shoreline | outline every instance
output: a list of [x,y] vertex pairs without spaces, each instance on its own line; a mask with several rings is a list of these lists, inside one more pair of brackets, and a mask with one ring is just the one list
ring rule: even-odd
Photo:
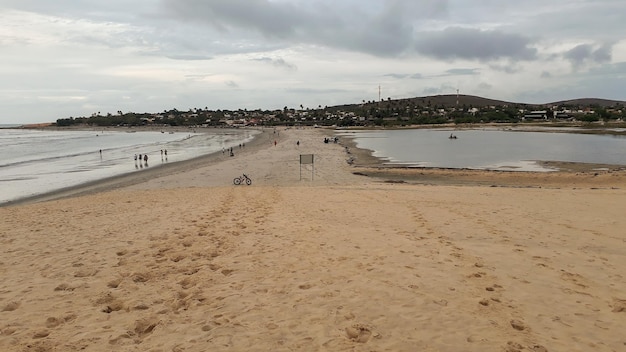
[[372,155],[373,151],[357,147],[353,138],[349,136],[341,136],[340,141],[349,157],[349,162],[353,167],[356,174],[368,177],[372,177],[392,183],[405,183],[439,185],[477,186],[520,187],[530,187],[539,188],[543,187],[558,188],[562,187],[611,188],[617,188],[626,187],[626,166],[620,165],[582,163],[578,162],[546,161],[535,161],[542,166],[556,170],[550,172],[453,168],[425,167],[412,167],[396,165],[385,165],[386,160]]
[[[133,171],[119,175],[109,177],[102,179],[90,181],[76,185],[52,191],[8,201],[0,204],[0,208],[3,207],[16,206],[48,201],[75,197],[124,188],[166,175],[173,175],[198,168],[202,166],[215,164],[228,159],[230,156],[221,152],[214,152],[214,153],[198,156],[190,159],[178,161],[173,161],[137,171]],[[265,129],[254,129],[261,132],[249,142],[237,153],[251,151],[260,146],[261,140],[269,132]],[[82,130],[93,131],[90,129],[81,129],[77,128],[73,130]],[[144,131],[156,131],[151,129],[147,129]],[[175,128],[173,131],[182,131]]]
[[[370,178],[374,181],[390,183],[398,183],[463,186],[529,187],[534,188],[548,187],[553,188],[565,187],[616,188],[626,187],[626,166],[620,165],[594,164],[573,162],[545,161],[536,161],[542,166],[556,170],[549,172],[503,170],[491,170],[456,168],[416,167],[394,165],[385,165],[385,159],[372,156],[372,150],[358,148],[352,137],[343,135],[339,137],[338,145],[344,149],[346,164],[353,175]],[[22,198],[2,203],[0,207],[9,207],[81,196],[131,187],[160,177],[171,176],[228,161],[230,157],[219,152],[186,160],[167,163],[152,168],[92,181],[45,193]],[[273,128],[252,128],[261,132],[238,153],[255,153],[261,148],[270,148],[266,141],[271,138],[270,132],[277,130]],[[336,136],[337,129],[320,128],[308,130],[317,131],[321,138]],[[131,128],[140,131],[157,131],[161,129],[151,126]],[[172,131],[187,131],[187,128],[170,127]],[[95,130],[71,126],[70,130]],[[284,126],[281,130],[287,133],[291,128]],[[110,130],[117,130],[122,127],[111,127]]]
[[[492,169],[449,168],[386,164],[388,160],[373,156],[373,151],[365,148],[358,148],[352,135],[342,135],[341,139],[347,153],[354,156],[353,165],[361,167],[371,167],[395,169],[411,169],[426,170],[430,169],[439,170],[458,170],[465,171],[470,170],[504,172],[538,172],[533,171],[498,170]],[[609,171],[617,171],[626,170],[626,165],[561,161],[543,160],[532,160],[536,163],[548,169],[554,169],[555,171],[570,172]],[[583,131],[576,131],[562,130],[558,133],[592,134],[615,135],[626,135],[626,131],[621,132],[601,131],[595,131],[598,133],[590,133]],[[546,129],[529,129],[527,130],[512,130],[518,132],[546,132]],[[463,128],[459,127],[454,130],[468,129],[472,130],[477,128],[471,127]],[[417,129],[428,129],[431,127],[418,127]],[[411,126],[405,129],[413,129]],[[337,131],[347,131],[344,129]]]

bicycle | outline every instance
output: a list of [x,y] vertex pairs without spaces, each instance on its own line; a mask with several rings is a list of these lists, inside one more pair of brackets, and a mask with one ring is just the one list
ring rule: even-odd
[[233,182],[235,185],[239,185],[243,183],[248,184],[246,185],[251,185],[252,181],[247,175],[243,174],[244,175],[234,178]]

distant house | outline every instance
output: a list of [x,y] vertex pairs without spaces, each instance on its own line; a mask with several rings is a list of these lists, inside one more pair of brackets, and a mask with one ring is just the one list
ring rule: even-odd
[[524,114],[523,116],[523,120],[530,119],[540,119],[547,120],[547,111],[543,110],[539,110],[541,111],[532,111]]
[[554,117],[555,119],[564,120],[569,120],[573,118],[572,111],[567,109],[563,109],[563,110],[554,112]]

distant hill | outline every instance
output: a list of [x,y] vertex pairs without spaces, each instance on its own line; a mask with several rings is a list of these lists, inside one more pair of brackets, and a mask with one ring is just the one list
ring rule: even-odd
[[[511,102],[486,98],[472,95],[460,95],[451,94],[447,95],[438,95],[399,99],[383,99],[382,103],[389,102],[393,104],[401,104],[438,107],[451,108],[456,106],[458,101],[458,106],[481,108],[489,106],[500,106],[504,105],[520,107],[548,107],[556,105],[567,105],[581,107],[598,106],[605,107],[620,106],[626,106],[626,101],[622,101],[594,98],[587,98],[567,100],[541,104],[534,104],[515,102]],[[332,109],[353,108],[359,104],[347,104],[345,105],[333,106]],[[365,102],[366,105],[379,103],[375,101]]]
[[626,101],[621,101],[604,99],[594,98],[580,98],[582,99],[577,99],[561,101],[545,104],[543,105],[561,105],[584,106],[599,106],[604,108],[608,107],[612,107],[621,105],[622,106],[626,106]]
[[402,100],[408,100],[416,104],[424,106],[430,102],[431,106],[439,106],[443,105],[446,107],[453,107],[457,105],[457,99],[459,107],[463,105],[477,107],[505,105],[525,105],[527,104],[522,104],[492,99],[469,95],[457,95],[451,94],[449,95],[439,95],[418,97]]

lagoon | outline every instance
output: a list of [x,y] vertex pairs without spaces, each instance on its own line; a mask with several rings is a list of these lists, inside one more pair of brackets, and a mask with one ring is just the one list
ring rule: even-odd
[[[369,149],[375,157],[381,158],[385,164],[415,167],[459,168],[493,170],[520,171],[535,171],[546,172],[555,170],[541,166],[537,161],[554,161],[620,165],[626,165],[626,137],[621,135],[599,134],[581,134],[571,129],[567,131],[527,131],[519,129],[469,129],[465,130],[447,129],[404,129],[402,130],[346,131],[339,132],[340,136],[353,138],[358,148]],[[456,135],[458,139],[449,139],[450,134]]]

